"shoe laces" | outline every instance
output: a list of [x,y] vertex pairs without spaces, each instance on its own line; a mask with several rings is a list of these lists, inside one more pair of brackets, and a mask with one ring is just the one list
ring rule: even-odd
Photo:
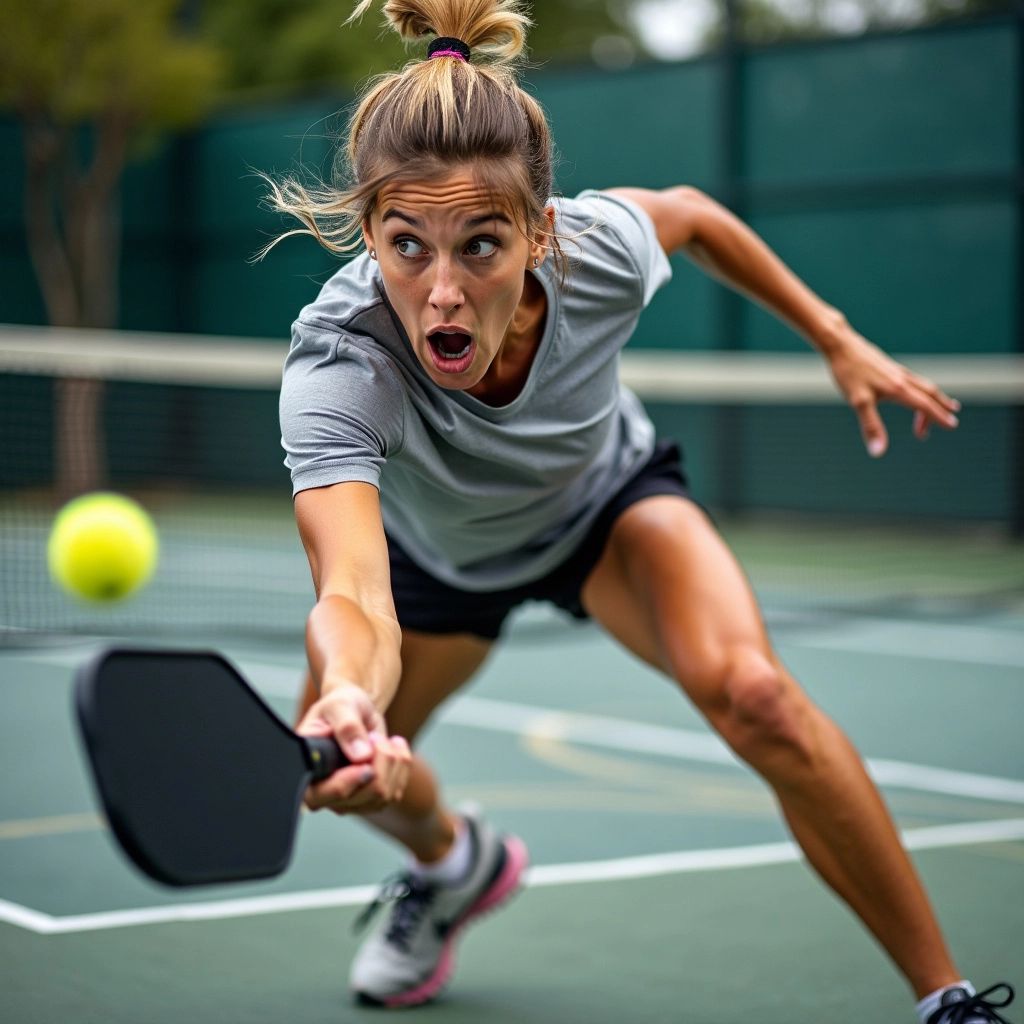
[[[927,1024],[974,1024],[979,1021],[990,1022],[994,1024],[1012,1024],[996,1010],[1010,1005],[1014,998],[1014,989],[1008,983],[1000,982],[962,1001],[943,1006],[930,1017]],[[996,993],[1001,993],[1001,998],[996,998]]]
[[407,952],[411,938],[436,896],[437,886],[427,882],[410,873],[403,873],[386,880],[375,897],[360,914],[353,925],[353,930],[358,933],[364,930],[381,908],[390,904],[393,909],[384,937],[387,942]]

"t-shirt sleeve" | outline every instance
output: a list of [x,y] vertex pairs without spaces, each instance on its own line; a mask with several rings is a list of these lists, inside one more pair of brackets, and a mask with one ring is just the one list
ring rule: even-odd
[[385,354],[371,351],[354,339],[299,320],[293,327],[292,344],[284,367],[279,409],[284,461],[292,476],[293,495],[307,489],[351,481],[367,482],[379,488],[382,468],[387,458],[401,449],[404,417],[404,390],[397,370]]
[[576,197],[594,211],[598,232],[611,232],[621,247],[621,252],[616,254],[620,260],[627,260],[642,307],[648,305],[657,290],[670,280],[672,275],[670,263],[657,237],[655,227],[649,215],[638,205],[625,197],[595,190],[586,190]]

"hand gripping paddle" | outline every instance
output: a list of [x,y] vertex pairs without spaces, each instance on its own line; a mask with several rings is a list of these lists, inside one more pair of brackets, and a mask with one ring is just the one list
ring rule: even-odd
[[299,737],[282,722],[227,660],[217,654],[112,648],[102,652],[76,674],[75,702],[81,731],[99,795],[111,827],[125,853],[147,875],[168,885],[187,886],[269,877],[281,873],[289,862],[303,795],[309,782],[321,779],[348,763],[333,738]]

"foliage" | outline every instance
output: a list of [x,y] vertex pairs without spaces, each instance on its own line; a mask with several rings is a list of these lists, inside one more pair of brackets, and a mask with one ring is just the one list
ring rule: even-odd
[[176,28],[177,0],[9,0],[5,4],[4,32],[0,34],[0,104],[23,114],[45,115],[56,124],[87,124],[115,110],[135,123],[176,129],[199,118],[210,102],[219,74],[219,58],[209,45],[185,38]]
[[[966,19],[1008,13],[1013,10],[1015,0],[909,0],[895,4],[889,0],[743,0],[738,5],[741,38],[750,43],[770,43],[787,39],[818,38],[824,35],[851,34],[868,30],[905,29],[952,19]],[[707,43],[720,41],[725,25],[720,21],[710,34]]]
[[124,166],[133,144],[161,129],[180,128],[197,119],[213,100],[219,73],[218,55],[210,46],[184,38],[176,23],[179,0],[7,0],[5,31],[0,37],[0,106],[10,107],[21,122],[26,179],[25,224],[30,254],[51,323],[73,326],[112,326],[116,318],[118,235],[115,201]]
[[[51,324],[63,326],[112,327],[117,321],[120,232],[117,198],[124,167],[134,144],[162,129],[178,129],[198,119],[213,100],[219,75],[219,57],[210,46],[185,38],[177,25],[179,0],[7,0],[0,42],[0,107],[10,108],[21,123],[25,169],[24,220],[29,254]],[[57,387],[55,453],[57,491],[63,498],[103,485],[102,384],[92,380],[66,380]]]
[[[344,24],[356,0],[306,0],[301,4],[291,0],[207,0],[202,10],[201,24],[204,36],[221,47],[228,60],[228,86],[231,90],[285,93],[312,88],[353,88],[374,74],[398,67],[406,60],[422,55],[416,49],[407,51],[396,33],[385,27],[379,3],[357,23]],[[617,11],[619,5],[603,0],[544,0],[533,5],[537,22],[529,36],[531,62],[589,60],[594,39],[608,35],[626,36],[636,45],[636,37]]]

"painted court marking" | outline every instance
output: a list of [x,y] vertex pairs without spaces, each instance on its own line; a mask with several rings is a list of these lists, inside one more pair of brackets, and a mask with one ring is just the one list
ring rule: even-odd
[[[627,721],[610,717],[559,711],[509,702],[467,697],[456,701],[438,714],[442,722],[535,737],[664,756],[684,760],[724,765],[741,766],[737,758],[718,737],[700,732]],[[1024,781],[926,766],[886,759],[869,759],[866,763],[870,773],[879,785],[985,800],[1024,804]]]
[[[545,707],[462,695],[454,699],[437,713],[441,723],[545,739],[556,740],[712,764],[744,767],[722,740],[713,734]],[[891,759],[867,759],[867,768],[878,785],[984,800],[1024,804],[1024,781],[915,764]],[[296,671],[273,664],[247,659],[237,662],[264,695],[293,698],[296,691]]]
[[827,629],[795,639],[788,638],[783,642],[810,649],[831,650],[853,653],[967,664],[978,664],[1014,668],[1024,667],[1024,634],[959,623],[936,623],[901,620],[896,621],[865,617],[833,630]]
[[[437,719],[443,723],[546,739],[552,739],[711,764],[739,766],[740,762],[717,736],[707,733],[512,702],[459,695],[439,711]],[[867,759],[867,768],[878,785],[984,800],[1024,804],[1024,781],[921,765],[889,759]],[[298,691],[299,669],[254,659],[232,659],[263,695],[293,699]],[[33,653],[26,660],[70,667],[80,665],[89,655],[81,650]]]
[[[0,900],[0,920],[40,934],[66,934],[147,925],[205,921],[366,904],[377,893],[377,885],[305,891],[248,898],[58,917]],[[793,842],[780,842],[742,847],[678,852],[595,861],[540,866],[530,869],[526,884],[531,888],[595,882],[620,881],[675,874],[736,869],[799,862],[803,856]],[[929,827],[904,831],[903,841],[909,850],[937,849],[1024,839],[1024,818]]]
[[[737,766],[739,762],[719,738],[706,733],[498,700],[464,697],[455,699],[438,717],[448,724],[714,764]],[[0,899],[0,920],[40,934],[61,934],[165,923],[211,920],[363,904],[375,895],[376,885],[360,886],[57,917]],[[689,872],[726,870],[796,862],[803,857],[794,843],[779,842],[721,849],[681,851],[597,861],[538,866],[529,870],[528,885],[534,887],[632,879]],[[1024,805],[1024,781],[887,760],[869,760],[868,767],[878,784],[969,798]],[[903,833],[904,844],[912,851],[1024,840],[1024,818],[1015,818],[910,829]],[[294,697],[298,671],[272,663],[239,658],[238,665],[257,682],[263,694]],[[35,656],[30,659],[79,664],[84,655],[80,652]]]

